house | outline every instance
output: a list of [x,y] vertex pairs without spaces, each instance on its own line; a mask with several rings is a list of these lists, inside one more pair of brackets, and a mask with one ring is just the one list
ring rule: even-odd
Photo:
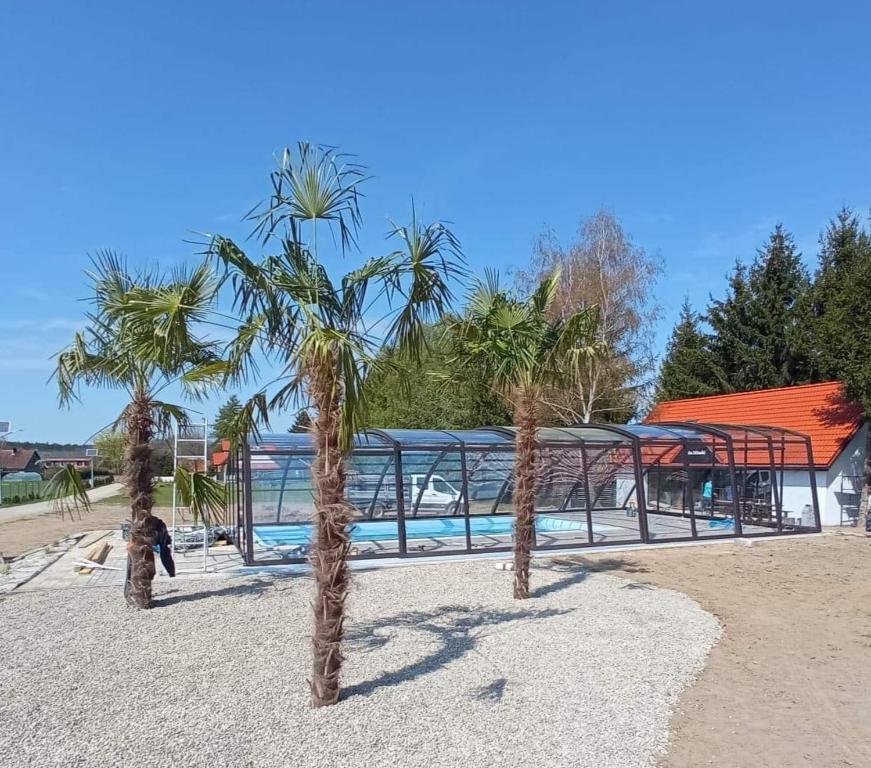
[[[868,426],[864,421],[862,407],[846,399],[841,382],[814,384],[663,402],[656,406],[647,418],[645,423],[698,421],[713,424],[736,425],[767,425],[802,433],[810,438],[813,454],[813,468],[818,491],[821,521],[823,525],[842,525],[856,521],[861,490]],[[797,453],[791,465],[785,467],[783,481],[785,496],[805,490],[810,481],[809,461]]]
[[58,467],[63,467],[70,464],[75,468],[80,469],[90,468],[93,461],[95,461],[95,457],[72,455],[53,455],[43,458],[42,463],[45,468]]
[[15,447],[6,449],[0,449],[0,477],[15,472],[33,472],[42,474],[42,460],[38,451],[34,449],[30,449]]

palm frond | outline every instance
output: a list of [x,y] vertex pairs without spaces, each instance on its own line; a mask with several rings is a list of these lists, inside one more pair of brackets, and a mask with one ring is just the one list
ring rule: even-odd
[[260,426],[269,428],[269,404],[265,390],[254,394],[231,419],[229,426],[231,445],[235,449],[244,444],[248,439],[260,437]]
[[267,242],[279,228],[292,223],[326,221],[332,229],[337,229],[343,253],[354,245],[361,221],[358,186],[367,179],[364,168],[333,148],[299,141],[295,154],[289,147],[284,149],[277,169],[271,174],[272,196],[248,216],[257,223],[253,235]]
[[181,466],[176,469],[174,480],[180,504],[190,510],[194,518],[194,526],[201,518],[207,527],[211,527],[214,522],[224,522],[226,507],[226,498],[224,485],[218,481],[200,472],[191,472]]
[[157,436],[166,437],[171,436],[175,428],[182,429],[190,425],[191,421],[187,410],[182,406],[158,400],[151,400],[150,405],[155,431]]
[[128,387],[133,381],[133,371],[131,370],[129,357],[99,337],[93,326],[85,331],[76,334],[71,345],[56,355],[56,368],[52,377],[57,381],[60,403],[63,407],[78,398],[78,384],[111,389]]
[[424,225],[418,220],[413,208],[412,221],[408,226],[394,226],[391,236],[402,240],[403,249],[395,253],[397,290],[405,299],[387,333],[387,344],[412,360],[419,360],[427,345],[426,334],[427,326],[444,317],[449,311],[452,298],[449,281],[466,275],[463,257],[459,241],[444,224],[437,222]]
[[543,315],[547,315],[558,292],[561,280],[561,268],[556,268],[546,277],[541,281],[530,298],[530,302],[532,310]]
[[45,490],[45,497],[50,499],[52,510],[63,517],[68,512],[72,518],[75,511],[81,517],[81,513],[90,511],[91,507],[85,486],[81,476],[71,464],[66,464],[58,473],[48,481]]

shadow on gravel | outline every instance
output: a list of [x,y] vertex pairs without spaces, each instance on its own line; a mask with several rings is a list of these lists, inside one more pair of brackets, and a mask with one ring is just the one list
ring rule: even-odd
[[556,593],[582,582],[588,577],[589,573],[585,567],[574,563],[562,562],[534,566],[530,580],[534,582],[536,572],[545,570],[566,574],[556,581],[533,589],[532,597],[537,598]]
[[495,703],[499,701],[503,698],[508,681],[506,678],[498,678],[488,685],[481,687],[476,691],[475,698],[480,701]]
[[607,557],[593,559],[577,556],[567,560],[555,561],[564,564],[571,564],[575,566],[581,566],[591,573],[617,571],[628,573],[646,573],[650,570],[638,562],[630,559]]
[[258,580],[214,590],[205,590],[198,592],[185,593],[178,590],[173,590],[154,597],[153,602],[153,608],[162,608],[177,604],[221,597],[230,597],[253,596],[258,597],[264,592],[275,585],[277,579],[258,579]]
[[[341,698],[346,699],[356,696],[369,696],[378,689],[399,685],[434,672],[473,651],[487,628],[516,622],[535,621],[565,614],[570,611],[553,609],[486,610],[465,606],[447,606],[434,611],[411,611],[363,624],[355,624],[347,636],[348,643],[357,651],[371,652],[387,645],[392,638],[389,629],[406,629],[421,633],[438,644],[436,649],[415,661],[397,670],[385,672],[374,678],[345,688]],[[500,697],[507,681],[490,695],[484,694],[486,698]],[[388,634],[378,634],[385,629]]]

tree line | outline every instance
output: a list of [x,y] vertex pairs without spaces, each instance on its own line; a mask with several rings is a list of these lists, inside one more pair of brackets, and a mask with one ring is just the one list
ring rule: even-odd
[[859,217],[846,207],[830,221],[819,238],[818,266],[812,275],[806,267],[792,235],[781,225],[776,226],[749,266],[739,261],[731,272],[725,297],[711,299],[705,313],[696,312],[686,300],[667,346],[656,386],[656,401],[660,401],[836,380],[843,380],[848,397],[862,404],[867,415],[871,410],[871,236]]

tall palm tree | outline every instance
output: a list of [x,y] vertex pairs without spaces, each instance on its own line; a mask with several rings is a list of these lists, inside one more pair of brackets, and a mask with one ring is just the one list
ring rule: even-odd
[[455,333],[460,341],[458,351],[451,362],[458,372],[469,366],[483,371],[513,410],[516,430],[514,506],[515,516],[514,549],[514,598],[525,599],[530,596],[529,577],[531,550],[534,539],[534,517],[538,459],[537,432],[542,399],[550,386],[571,387],[581,374],[583,359],[600,351],[594,333],[598,322],[596,308],[587,308],[564,318],[555,317],[553,305],[560,279],[560,272],[556,271],[541,282],[529,297],[519,298],[500,288],[496,272],[487,272],[485,281],[479,283],[470,297],[465,317],[451,321],[447,330]]
[[266,388],[247,404],[242,414],[254,429],[255,419],[267,410],[302,404],[311,407],[316,454],[312,469],[315,498],[314,534],[311,555],[315,585],[311,704],[316,707],[332,704],[339,699],[345,605],[349,584],[348,560],[350,509],[345,497],[345,462],[354,434],[364,422],[366,407],[363,383],[386,347],[395,350],[399,357],[418,358],[425,341],[425,326],[445,315],[450,301],[449,278],[461,272],[459,242],[442,223],[423,225],[413,216],[410,226],[393,226],[390,235],[400,246],[388,255],[369,258],[361,266],[333,280],[320,253],[325,238],[318,231],[326,228],[339,258],[355,247],[361,220],[358,203],[365,170],[331,148],[301,143],[295,152],[286,149],[272,178],[272,196],[250,215],[256,222],[255,233],[273,253],[255,262],[232,241],[219,235],[211,240],[209,251],[227,270],[241,324],[229,356],[234,369],[245,370],[258,349],[279,362],[282,370],[268,399]]
[[198,399],[209,385],[223,379],[228,367],[220,360],[218,346],[197,336],[194,328],[210,308],[219,284],[206,264],[189,271],[179,269],[166,276],[153,272],[130,273],[124,260],[111,252],[101,252],[93,261],[93,269],[88,272],[92,285],[93,311],[87,314],[87,327],[76,335],[71,345],[58,354],[55,373],[61,404],[67,407],[78,395],[80,385],[125,391],[130,399],[115,423],[125,435],[125,480],[130,499],[132,520],[129,547],[131,582],[130,601],[138,608],[151,608],[151,581],[154,575],[153,546],[160,523],[151,513],[153,504],[152,439],[168,432],[173,419],[182,424],[187,423],[184,408],[164,401],[160,397],[169,388],[178,385],[186,396]]

